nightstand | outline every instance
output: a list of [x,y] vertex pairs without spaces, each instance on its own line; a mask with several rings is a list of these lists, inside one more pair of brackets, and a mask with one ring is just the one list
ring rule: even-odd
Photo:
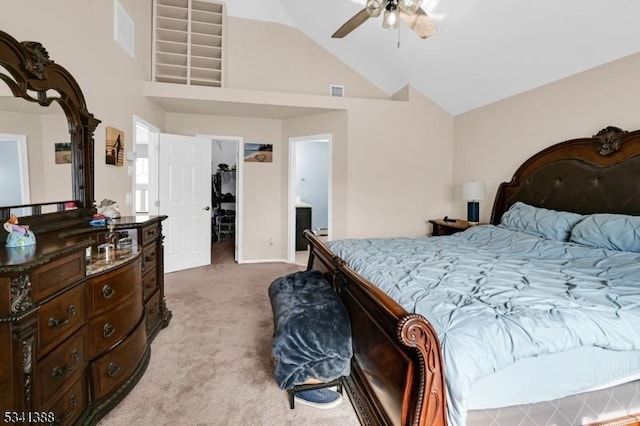
[[449,235],[466,230],[468,228],[473,225],[467,221],[463,220],[457,220],[453,222],[445,221],[442,219],[433,219],[428,221],[428,222],[432,224],[432,236],[438,236]]

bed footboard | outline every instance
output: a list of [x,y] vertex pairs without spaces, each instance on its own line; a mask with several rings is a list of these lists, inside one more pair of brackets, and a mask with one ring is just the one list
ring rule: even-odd
[[307,268],[322,271],[345,304],[351,321],[353,348],[352,371],[345,384],[347,391],[362,424],[439,426],[447,424],[444,372],[439,342],[436,334],[429,322],[422,315],[410,314],[375,286],[349,268],[344,261],[333,253],[311,232],[305,231],[305,237],[310,243],[310,254]]

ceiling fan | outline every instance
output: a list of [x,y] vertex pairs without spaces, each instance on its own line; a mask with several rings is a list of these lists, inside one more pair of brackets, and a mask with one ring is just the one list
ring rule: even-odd
[[420,6],[423,0],[367,0],[365,8],[350,19],[337,30],[332,36],[332,38],[343,38],[370,18],[377,18],[384,10],[383,23],[383,27],[389,29],[394,29],[398,27],[400,17],[420,38],[426,38],[434,34],[437,30],[433,22]]

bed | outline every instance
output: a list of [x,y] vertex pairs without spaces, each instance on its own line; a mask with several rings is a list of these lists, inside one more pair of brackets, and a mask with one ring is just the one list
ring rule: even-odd
[[[453,236],[412,239],[322,242],[308,231],[305,235],[310,242],[309,268],[322,271],[340,295],[350,316],[353,338],[352,370],[345,386],[362,424],[424,425],[493,424],[629,424],[640,419],[633,414],[640,412],[640,342],[635,330],[640,330],[640,295],[631,284],[640,280],[640,254],[589,246],[589,232],[576,232],[576,241],[567,243],[554,240],[536,256],[525,251],[549,238],[532,237],[516,227],[542,221],[525,221],[528,216],[517,213],[523,205],[524,211],[562,213],[561,222],[566,220],[569,231],[556,240],[572,238],[570,228],[588,217],[593,222],[581,229],[598,230],[606,214],[640,216],[640,131],[628,132],[609,126],[592,137],[560,142],[532,156],[517,169],[510,181],[500,185],[495,198],[490,225],[477,227]],[[451,324],[463,323],[469,312],[440,313],[452,290],[438,303],[438,274],[449,273],[447,264],[465,275],[486,278],[488,262],[492,274],[521,284],[504,291],[511,296],[497,304],[482,299],[483,282],[470,285],[462,299],[480,300],[480,306],[492,311],[500,326],[486,319],[492,315],[477,317],[485,332],[479,339],[477,330],[466,333],[476,337],[476,347],[456,346]],[[558,388],[550,382],[555,375],[583,377],[588,369],[599,373],[614,365],[626,365],[626,371],[610,372],[581,385],[583,390],[565,389],[553,400],[528,402],[529,395],[519,398],[517,388],[537,387],[522,384],[533,370],[543,396]],[[564,300],[553,306],[540,306],[542,324],[529,324],[531,317],[508,327],[504,318],[524,305],[544,304],[544,292],[554,292],[556,268],[572,270],[572,278],[559,293]],[[549,274],[547,287],[529,289],[527,270],[538,268],[537,274]],[[585,330],[583,335],[553,322],[555,317],[565,317],[568,310],[582,314],[568,321]],[[504,350],[492,337],[500,335],[503,342],[516,348],[515,355],[504,356]],[[477,358],[487,358],[489,362],[463,371],[464,364],[475,363]],[[518,340],[534,340],[537,350],[518,346]],[[403,258],[409,262],[403,275],[396,269]],[[511,216],[515,231],[500,221]],[[547,337],[537,338],[539,329],[551,329]],[[472,253],[487,257],[471,263]],[[553,233],[561,228],[551,224],[545,232]],[[450,258],[451,250],[460,252],[455,261]],[[400,287],[418,298],[406,298]],[[418,281],[423,281],[428,291],[419,290]],[[493,245],[498,241],[509,241],[508,246]],[[598,294],[597,287],[606,287],[608,292]],[[605,308],[599,321],[600,301]],[[417,259],[402,250],[418,253]],[[390,270],[375,266],[386,263]],[[619,270],[631,275],[619,277]],[[586,355],[579,351],[599,351]],[[412,271],[422,269],[420,277]],[[624,232],[623,239],[634,235]],[[518,271],[518,278],[509,275]]]

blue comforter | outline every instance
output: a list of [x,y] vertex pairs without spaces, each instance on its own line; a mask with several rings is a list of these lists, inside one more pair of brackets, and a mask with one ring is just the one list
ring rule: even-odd
[[547,240],[495,226],[478,226],[448,237],[344,240],[330,242],[328,246],[357,272],[378,286],[408,311],[422,314],[430,321],[439,335],[444,359],[449,419],[451,426],[465,425],[466,402],[475,381],[524,358],[564,351],[582,346],[594,346],[614,350],[640,350],[640,254],[590,248],[574,244]]

